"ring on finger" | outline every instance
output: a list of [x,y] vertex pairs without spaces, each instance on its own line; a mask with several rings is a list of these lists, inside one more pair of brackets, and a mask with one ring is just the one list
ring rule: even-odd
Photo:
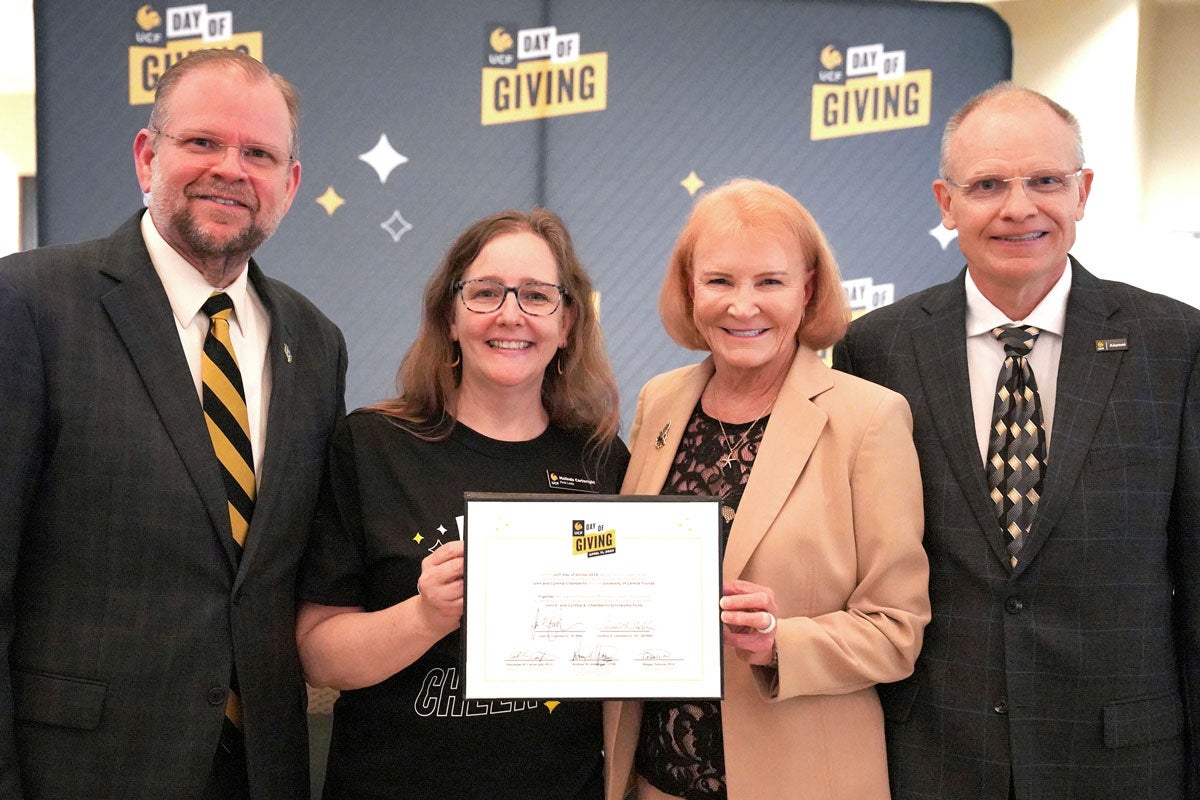
[[764,627],[756,629],[759,634],[767,634],[772,632],[776,629],[777,621],[776,616],[767,611],[769,618],[768,624]]

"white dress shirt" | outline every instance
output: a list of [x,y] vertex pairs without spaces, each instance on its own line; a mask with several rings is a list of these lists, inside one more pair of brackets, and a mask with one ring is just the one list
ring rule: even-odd
[[993,328],[1007,324],[1030,325],[1037,327],[1041,332],[1027,359],[1037,385],[1042,410],[1046,452],[1049,459],[1058,374],[1067,303],[1073,269],[1068,261],[1063,274],[1038,305],[1022,320],[1011,320],[985,297],[974,282],[968,269],[965,280],[967,308],[966,315],[966,345],[973,413],[981,461],[986,461],[991,429],[998,376],[1005,357],[1004,348],[991,332]]
[[228,287],[221,289],[210,286],[203,275],[174,250],[160,235],[147,210],[141,221],[141,230],[155,270],[163,285],[170,303],[180,339],[193,379],[197,396],[202,402],[201,364],[204,340],[210,325],[209,318],[199,311],[214,291],[224,291],[231,299],[235,308],[230,318],[230,334],[245,392],[256,481],[260,483],[271,384],[270,367],[266,354],[270,333],[270,318],[263,303],[248,280],[247,269],[243,268],[237,279]]

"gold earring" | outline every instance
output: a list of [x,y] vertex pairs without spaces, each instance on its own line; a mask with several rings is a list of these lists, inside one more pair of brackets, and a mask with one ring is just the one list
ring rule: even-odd
[[461,363],[461,349],[457,346],[457,342],[453,343],[455,353],[454,360],[446,365],[450,368],[458,367]]
[[557,362],[557,374],[562,376],[563,372],[563,352],[561,349],[558,351]]

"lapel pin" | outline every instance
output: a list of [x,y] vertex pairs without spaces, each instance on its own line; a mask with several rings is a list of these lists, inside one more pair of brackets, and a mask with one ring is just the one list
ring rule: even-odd
[[671,422],[669,420],[661,430],[656,437],[655,444],[656,449],[662,449],[666,443],[666,438],[671,426]]
[[1095,341],[1095,348],[1097,352],[1119,351],[1128,349],[1128,343],[1126,338],[1118,339],[1099,339]]
[[289,364],[293,361],[292,354],[290,348],[286,342],[283,346],[283,351],[286,359]]

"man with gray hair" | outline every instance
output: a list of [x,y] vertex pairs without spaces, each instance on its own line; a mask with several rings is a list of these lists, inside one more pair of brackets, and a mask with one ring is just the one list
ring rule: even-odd
[[856,320],[835,351],[835,366],[901,392],[912,406],[923,483],[933,616],[912,678],[879,689],[885,707],[890,779],[895,800],[1196,799],[1200,744],[1200,324],[1200,312],[1172,299],[1092,276],[1069,253],[1092,186],[1093,170],[1085,168],[1078,120],[1044,95],[1003,83],[966,103],[950,120],[943,139],[941,177],[932,184],[945,227],[955,230],[967,267],[957,277]]

